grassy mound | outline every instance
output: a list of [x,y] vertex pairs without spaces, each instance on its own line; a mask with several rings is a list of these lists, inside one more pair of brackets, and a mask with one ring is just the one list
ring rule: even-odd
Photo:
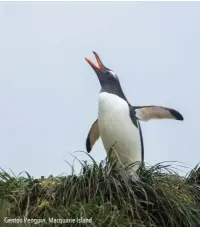
[[[167,226],[172,227],[195,227],[200,226],[200,169],[198,166],[185,177],[180,176],[170,169],[170,166],[166,166],[159,164],[149,168],[143,167],[138,170],[140,181],[135,181],[122,172],[120,173],[113,168],[113,165],[106,163],[100,163],[99,165],[94,162],[91,166],[86,163],[82,164],[82,171],[78,176],[73,173],[67,176],[50,177],[46,178],[35,179],[26,172],[26,176],[18,176],[10,175],[2,170],[0,173],[0,226],[15,226],[19,227],[24,226],[100,226],[119,226],[123,227],[127,226],[144,227],[163,227]],[[12,222],[14,218],[24,219],[26,224],[22,223],[8,225],[4,222]],[[58,224],[51,224],[51,221]],[[58,223],[62,221],[66,224]],[[26,218],[30,218],[28,222]],[[46,223],[42,223],[45,219]],[[40,224],[34,225],[38,222]]]

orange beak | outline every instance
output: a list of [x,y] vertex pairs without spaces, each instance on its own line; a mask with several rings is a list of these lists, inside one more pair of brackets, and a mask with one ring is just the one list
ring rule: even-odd
[[91,66],[92,68],[97,69],[101,71],[103,71],[103,65],[98,55],[94,52],[93,52],[95,56],[98,66],[95,65],[90,59],[86,58],[85,59]]

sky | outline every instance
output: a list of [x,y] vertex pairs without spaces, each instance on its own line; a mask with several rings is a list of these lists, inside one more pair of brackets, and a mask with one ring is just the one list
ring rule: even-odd
[[[82,160],[89,160],[88,156],[81,151],[86,151],[85,142],[87,135],[92,123],[97,119],[98,111],[98,97],[100,90],[100,84],[94,72],[83,58],[87,57],[94,60],[93,51],[97,52],[107,67],[111,69],[117,74],[124,92],[129,101],[133,105],[160,105],[177,109],[184,117],[184,121],[164,120],[154,120],[141,123],[144,139],[145,161],[150,165],[165,161],[178,161],[188,168],[178,167],[186,173],[200,161],[199,140],[200,125],[199,121],[200,111],[200,41],[200,2],[14,2],[0,2],[0,144],[1,162],[0,167],[7,171],[12,170],[16,175],[23,171],[27,171],[31,175],[36,177],[71,173],[71,168],[68,163],[75,166],[76,171],[80,171],[80,164],[75,158]],[[90,154],[98,163],[107,156],[100,139]]]

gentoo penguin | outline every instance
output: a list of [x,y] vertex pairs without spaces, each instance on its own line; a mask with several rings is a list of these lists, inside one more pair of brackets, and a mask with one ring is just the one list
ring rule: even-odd
[[100,136],[107,154],[113,147],[111,155],[117,162],[117,166],[122,166],[126,167],[134,162],[139,164],[133,165],[129,172],[135,172],[144,161],[144,149],[142,135],[139,120],[146,121],[153,119],[168,119],[183,120],[183,116],[177,111],[170,108],[158,106],[132,106],[128,101],[123,92],[117,75],[110,69],[104,66],[98,55],[93,51],[98,64],[97,66],[87,58],[86,59],[95,72],[101,85],[101,90],[99,95],[98,112],[98,119],[94,122],[89,131],[86,143],[87,152],[90,152],[93,146]]

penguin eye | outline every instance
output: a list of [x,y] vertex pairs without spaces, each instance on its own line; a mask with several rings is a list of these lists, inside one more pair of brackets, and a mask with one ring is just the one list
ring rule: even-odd
[[111,70],[109,70],[109,72],[114,78],[118,79],[117,75]]

